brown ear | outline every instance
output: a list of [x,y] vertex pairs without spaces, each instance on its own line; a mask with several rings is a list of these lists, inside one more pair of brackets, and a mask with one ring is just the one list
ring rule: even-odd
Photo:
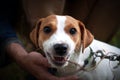
[[34,29],[30,32],[30,38],[34,45],[38,48],[39,47],[38,44],[39,31],[41,23],[43,19],[39,19],[36,24]]
[[82,52],[83,52],[85,48],[89,46],[92,42],[94,38],[94,36],[89,32],[90,31],[86,29],[84,24],[83,23],[79,21],[79,25],[81,33],[81,39],[83,48],[82,46]]

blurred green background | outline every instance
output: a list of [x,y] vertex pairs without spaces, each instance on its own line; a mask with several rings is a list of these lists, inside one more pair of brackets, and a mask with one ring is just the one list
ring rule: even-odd
[[[0,80],[26,80],[25,77],[27,76],[27,72],[23,71],[16,63],[13,63],[3,68],[0,68]],[[108,43],[118,47],[120,48],[120,27],[117,32],[115,34],[110,42],[108,42]]]
[[120,48],[120,28],[119,28],[115,35],[114,35],[112,39],[109,43],[116,46]]

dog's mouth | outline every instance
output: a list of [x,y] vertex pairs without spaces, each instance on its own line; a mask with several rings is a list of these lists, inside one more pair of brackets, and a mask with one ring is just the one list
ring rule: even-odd
[[57,66],[63,66],[66,62],[69,57],[69,55],[67,56],[55,56],[57,55],[53,56],[48,53],[47,53],[53,63]]
[[54,63],[55,64],[59,66],[60,66],[64,65],[66,61],[66,57],[56,56],[55,55],[53,60],[52,60]]

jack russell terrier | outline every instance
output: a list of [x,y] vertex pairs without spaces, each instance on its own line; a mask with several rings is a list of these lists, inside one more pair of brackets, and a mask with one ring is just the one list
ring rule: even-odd
[[44,53],[52,67],[54,67],[57,69],[56,74],[58,76],[76,75],[84,80],[120,80],[120,49],[105,43],[94,39],[93,35],[86,29],[84,24],[82,22],[75,19],[69,16],[54,15],[50,15],[50,16],[41,19],[37,22],[36,26],[30,34],[30,37],[32,41],[36,46],[36,47],[41,49]]

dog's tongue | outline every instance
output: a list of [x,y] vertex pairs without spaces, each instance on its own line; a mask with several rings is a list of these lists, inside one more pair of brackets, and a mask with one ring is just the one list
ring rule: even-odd
[[65,58],[63,57],[55,57],[53,58],[57,61],[65,61]]

